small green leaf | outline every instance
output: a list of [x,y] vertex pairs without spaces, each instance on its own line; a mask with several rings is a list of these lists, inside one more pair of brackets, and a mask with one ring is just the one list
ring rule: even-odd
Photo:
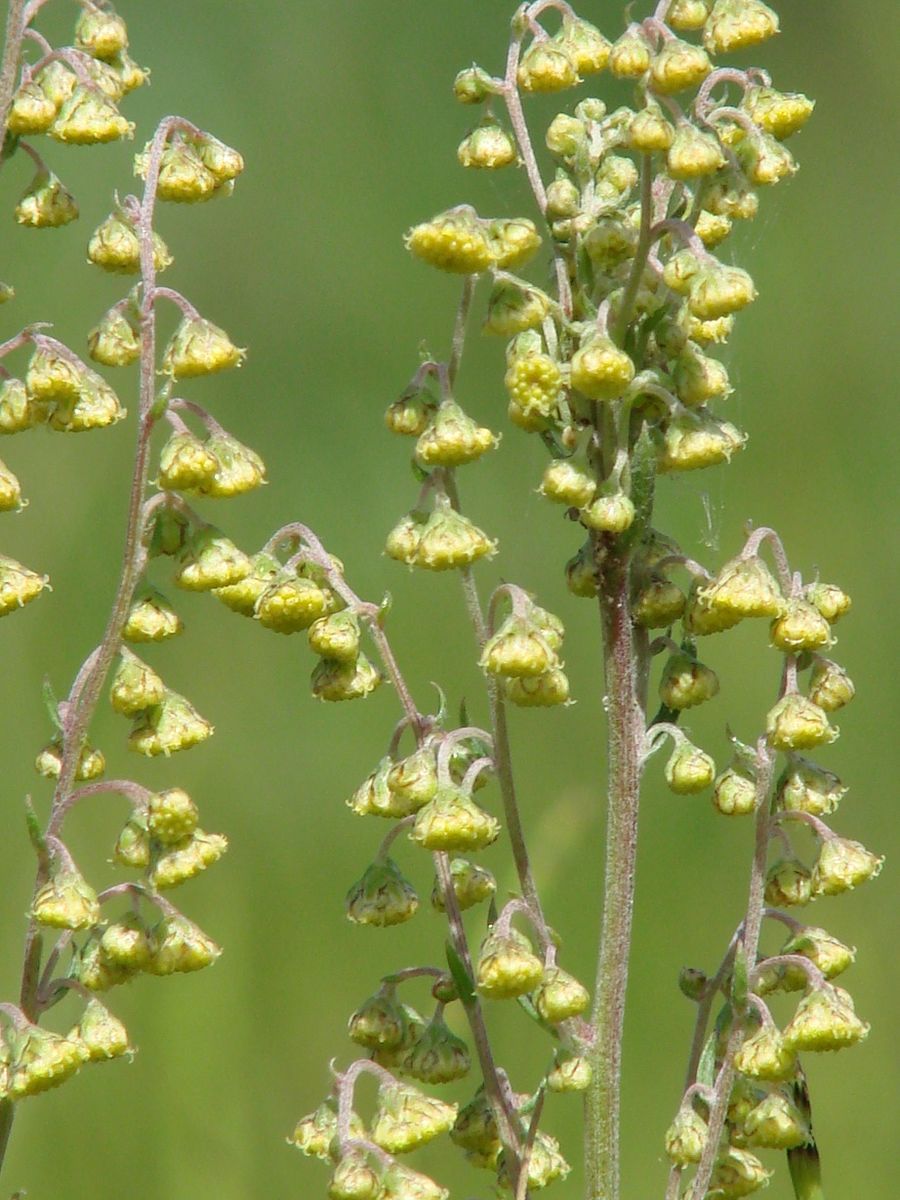
[[470,1007],[475,1001],[475,994],[473,982],[461,958],[449,940],[445,946],[448,965],[450,973],[464,1007]]
[[731,986],[731,998],[736,1011],[742,1012],[747,1008],[749,989],[749,974],[747,958],[743,943],[739,942],[736,948],[732,969]]
[[48,677],[45,677],[42,684],[42,699],[49,719],[54,730],[60,734],[63,732],[62,725],[59,714],[59,704],[54,692],[52,685]]

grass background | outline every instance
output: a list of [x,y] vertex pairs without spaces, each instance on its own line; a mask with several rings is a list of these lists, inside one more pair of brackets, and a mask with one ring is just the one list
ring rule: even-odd
[[[164,208],[158,223],[177,260],[165,279],[251,350],[244,370],[184,389],[267,459],[271,486],[233,504],[208,503],[209,517],[249,550],[291,518],[314,526],[364,596],[394,595],[390,632],[420,704],[432,703],[432,680],[485,719],[472,645],[455,579],[412,576],[379,555],[383,536],[416,495],[405,446],[381,431],[381,413],[415,368],[420,343],[445,354],[458,285],[408,259],[400,235],[414,222],[464,200],[493,215],[532,213],[523,182],[507,174],[474,177],[457,166],[454,150],[472,118],[448,94],[454,72],[474,59],[499,72],[511,6],[499,0],[439,5],[420,0],[235,4],[123,3],[136,57],[153,68],[153,84],[127,101],[140,147],[162,114],[178,111],[243,150],[248,168],[232,199],[203,208]],[[224,864],[184,887],[177,901],[226,948],[214,971],[166,980],[142,980],[109,996],[141,1050],[132,1065],[110,1064],[21,1107],[4,1181],[36,1198],[243,1198],[323,1195],[326,1173],[283,1144],[294,1122],[327,1090],[329,1057],[348,1062],[345,1019],[386,970],[439,957],[443,932],[427,906],[410,925],[377,933],[347,925],[342,894],[365,866],[381,830],[351,817],[342,802],[381,755],[397,709],[387,688],[363,705],[321,706],[308,696],[305,639],[279,639],[202,597],[176,594],[189,632],[146,657],[218,727],[210,744],[168,763],[130,761],[121,720],[103,709],[94,727],[115,776],[129,771],[148,786],[186,785],[197,798],[205,827],[227,832],[233,846]],[[732,555],[747,519],[779,527],[796,568],[840,582],[854,597],[854,613],[839,626],[839,653],[858,685],[858,700],[839,719],[845,736],[821,758],[851,786],[835,826],[882,852],[896,847],[895,485],[894,235],[886,186],[894,72],[889,46],[894,4],[809,6],[790,0],[780,6],[784,35],[758,53],[779,86],[817,97],[816,118],[794,144],[802,173],[763,198],[761,217],[733,239],[735,261],[751,267],[761,298],[741,319],[726,356],[736,389],[729,413],[752,437],[730,468],[660,484],[657,524],[710,564]],[[1,448],[32,503],[0,528],[3,551],[51,574],[55,591],[0,627],[4,711],[0,727],[0,995],[15,996],[33,867],[21,819],[25,792],[42,808],[50,791],[29,766],[47,733],[39,692],[45,674],[61,694],[101,632],[117,572],[132,432],[131,422],[86,439],[31,435]],[[466,511],[501,541],[501,555],[480,572],[484,592],[501,577],[523,583],[568,624],[567,665],[578,705],[563,712],[513,714],[513,739],[526,823],[550,918],[565,937],[564,962],[585,979],[592,973],[603,835],[597,783],[605,745],[595,610],[564,591],[560,566],[576,547],[576,534],[536,494],[542,448],[508,427],[499,453],[461,475]],[[661,1196],[666,1169],[660,1141],[678,1098],[692,1012],[675,985],[682,964],[713,966],[742,910],[752,833],[746,823],[718,818],[706,801],[671,798],[655,761],[647,777],[625,1056],[624,1197]],[[848,985],[874,1032],[861,1048],[807,1064],[829,1199],[896,1195],[896,887],[892,863],[879,885],[816,906],[810,917],[860,948]],[[0,239],[0,275],[16,285],[18,300],[0,311],[0,337],[41,318],[76,349],[121,285],[84,264],[87,235],[131,182],[129,145],[78,151],[49,144],[47,158],[79,198],[83,220],[57,233],[20,230],[7,215]],[[757,625],[702,647],[722,678],[722,697],[688,723],[705,746],[723,755],[725,722],[749,740],[776,687],[777,660]],[[503,429],[502,347],[474,331],[462,371],[459,399],[484,422]],[[98,886],[112,879],[107,859],[125,811],[112,796],[76,814],[67,827],[73,854]],[[516,1010],[491,1010],[499,1054],[523,1089],[541,1072],[547,1050]],[[560,1195],[579,1196],[576,1098],[551,1101],[546,1115],[576,1164]],[[487,1196],[490,1182],[436,1149],[420,1155],[459,1196]],[[30,174],[20,155],[2,174],[2,205],[8,214]],[[618,4],[591,0],[583,12],[613,36],[622,27]],[[65,41],[72,9],[51,3],[40,21],[48,37]],[[401,854],[423,892],[431,879],[419,856]],[[487,855],[506,889],[513,881],[502,848]],[[538,131],[558,106],[537,100],[532,109]],[[618,103],[626,93],[601,77],[595,91]],[[772,1200],[791,1195],[780,1162]],[[134,378],[115,380],[133,411]]]

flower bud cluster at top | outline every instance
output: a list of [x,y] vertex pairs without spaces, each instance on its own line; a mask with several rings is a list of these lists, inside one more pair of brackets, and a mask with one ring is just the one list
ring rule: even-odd
[[[195,202],[230,193],[244,165],[239,152],[180,118],[166,118],[134,165],[144,194],[120,198],[88,240],[88,262],[108,273],[134,277],[134,286],[105,313],[87,337],[89,358],[102,369],[138,366],[137,438],[122,572],[103,640],[82,665],[65,701],[45,694],[52,735],[35,759],[37,773],[55,783],[46,825],[30,812],[29,829],[38,860],[20,1005],[0,1004],[0,1120],[4,1148],[14,1101],[66,1081],[85,1063],[130,1054],[127,1033],[96,996],[141,974],[162,975],[199,970],[215,962],[221,949],[163,895],[216,863],[228,847],[225,836],[203,831],[196,802],[178,785],[154,793],[131,779],[104,780],[105,756],[88,742],[88,729],[107,675],[116,661],[109,693],[110,706],[132,723],[126,745],[139,755],[167,757],[205,741],[214,730],[186,698],[167,686],[158,670],[129,648],[165,642],[183,631],[182,620],[166,596],[148,581],[152,561],[166,562],[174,586],[193,591],[227,591],[252,575],[253,563],[183,498],[229,498],[258,487],[265,479],[264,463],[195,402],[175,396],[176,384],[240,365],[245,353],[176,291],[156,286],[157,274],[172,265],[172,255],[152,227],[156,201]],[[72,46],[53,49],[31,23],[41,5],[31,5],[7,50],[19,50],[18,74],[10,96],[0,95],[3,137],[0,165],[19,151],[34,160],[38,172],[15,211],[16,220],[32,229],[65,225],[79,215],[75,201],[34,148],[34,137],[86,145],[132,136],[133,128],[117,110],[123,96],[148,78],[129,56],[126,23],[109,5],[81,7]],[[0,345],[0,434],[7,436],[44,426],[61,433],[108,428],[127,416],[115,391],[98,371],[38,325],[27,327]],[[63,839],[64,819],[75,806],[100,793],[123,797],[131,809],[113,849],[113,864],[137,874],[98,890],[83,877]],[[41,594],[47,579],[0,555],[0,615],[10,615]],[[38,1028],[42,1014],[73,993],[87,1002],[80,1022],[65,1036]],[[176,307],[180,321],[156,361],[157,307],[163,299]],[[13,473],[0,463],[0,510],[22,509],[21,489]],[[147,495],[154,430],[165,419],[171,434],[160,450],[156,493]],[[281,629],[289,603],[272,594],[268,625]],[[31,355],[18,377],[5,364],[21,350]],[[40,933],[57,935],[42,961]],[[191,431],[185,417],[202,426],[202,435]],[[0,297],[11,301],[14,289],[3,286]]]

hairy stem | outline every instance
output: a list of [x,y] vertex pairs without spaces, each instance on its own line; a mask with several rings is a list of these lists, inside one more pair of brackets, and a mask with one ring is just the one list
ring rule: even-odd
[[[16,80],[25,28],[25,0],[10,0],[8,11],[2,59],[0,59],[0,131],[4,131],[9,111],[15,90]],[[3,148],[0,144],[0,166],[4,160]]]
[[608,806],[604,892],[594,1009],[592,1015],[592,1042],[589,1052],[593,1075],[586,1097],[585,1162],[588,1200],[619,1200],[619,1136],[621,1079],[621,1052],[634,896],[641,758],[645,726],[638,695],[638,668],[631,621],[628,560],[595,539],[604,645],[604,672],[608,717]]

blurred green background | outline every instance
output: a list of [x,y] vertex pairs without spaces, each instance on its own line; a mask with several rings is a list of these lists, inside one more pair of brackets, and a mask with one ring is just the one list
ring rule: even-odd
[[[497,0],[442,5],[421,0],[233,4],[123,1],[135,56],[153,69],[153,84],[125,102],[141,145],[163,113],[179,112],[243,150],[248,170],[228,202],[162,210],[159,225],[177,260],[165,279],[251,350],[244,369],[184,389],[266,458],[271,486],[231,504],[208,503],[208,515],[250,551],[287,519],[305,520],[346,563],[350,580],[363,596],[394,595],[389,631],[421,705],[436,702],[432,680],[483,722],[487,718],[456,578],[413,576],[380,555],[384,534],[416,496],[406,446],[383,431],[380,414],[415,369],[420,343],[445,354],[458,285],[407,258],[400,236],[413,223],[463,200],[492,215],[532,213],[523,181],[508,173],[475,178],[457,166],[454,150],[473,117],[449,96],[453,74],[474,59],[500,72],[511,5]],[[352,817],[342,802],[379,759],[398,712],[388,688],[363,705],[323,706],[310,699],[305,639],[278,638],[206,598],[177,594],[188,633],[146,657],[218,727],[215,739],[185,757],[149,763],[128,758],[122,721],[103,709],[93,729],[115,775],[130,773],[147,786],[186,785],[200,804],[203,825],[232,839],[227,859],[175,898],[226,950],[216,968],[193,977],[140,980],[109,995],[141,1051],[132,1063],[87,1070],[63,1088],[20,1106],[3,1185],[35,1198],[162,1197],[172,1199],[321,1196],[327,1174],[283,1143],[297,1118],[316,1105],[328,1086],[328,1059],[349,1062],[346,1017],[389,969],[440,959],[443,929],[427,905],[410,925],[379,932],[349,926],[342,895],[366,864],[383,829]],[[779,86],[817,97],[815,120],[794,143],[802,172],[764,198],[760,218],[734,239],[736,261],[751,267],[761,298],[741,319],[726,355],[736,389],[728,410],[752,439],[730,468],[661,482],[657,523],[711,565],[736,552],[745,520],[778,526],[796,568],[840,582],[854,597],[854,614],[839,625],[839,653],[859,687],[840,741],[821,758],[851,786],[835,826],[881,852],[896,848],[893,620],[896,604],[894,345],[891,326],[896,236],[888,214],[895,59],[887,53],[896,3],[810,6],[789,0],[780,6],[784,35],[758,53]],[[461,473],[466,510],[501,542],[501,555],[478,572],[484,593],[502,576],[529,588],[568,624],[567,667],[578,704],[562,712],[513,714],[513,739],[527,828],[550,919],[565,937],[564,963],[586,979],[592,975],[602,843],[598,782],[605,744],[595,609],[565,592],[560,565],[577,547],[577,533],[535,494],[544,451],[504,420],[502,347],[474,329],[458,394],[471,413],[506,433],[499,454]],[[46,674],[61,694],[101,632],[117,572],[132,433],[131,421],[87,438],[28,435],[1,448],[32,503],[0,528],[2,550],[51,575],[55,590],[2,626],[0,995],[15,996],[33,865],[23,829],[22,796],[44,808],[50,790],[30,766],[47,733],[39,687]],[[713,967],[743,909],[752,830],[716,815],[706,800],[674,799],[661,784],[661,758],[647,776],[625,1055],[624,1197],[661,1196],[666,1171],[661,1140],[678,1098],[693,1013],[675,985],[682,964]],[[859,1049],[807,1063],[829,1198],[888,1200],[896,1191],[896,882],[893,861],[879,884],[816,906],[810,917],[860,949],[848,983],[873,1034]],[[75,348],[122,286],[84,263],[84,243],[118,191],[132,188],[129,145],[77,151],[48,144],[48,160],[79,198],[81,222],[40,234],[14,226],[10,209],[31,174],[22,155],[3,170],[0,274],[19,294],[0,314],[2,338],[39,319]],[[703,645],[723,681],[722,697],[688,723],[705,746],[723,756],[725,723],[750,740],[775,689],[778,662],[758,625]],[[111,796],[76,814],[67,827],[74,856],[98,887],[114,878],[107,861],[125,808]],[[490,1012],[499,1055],[524,1090],[542,1071],[547,1048],[514,1007]],[[546,1117],[576,1165],[559,1195],[580,1195],[576,1098],[551,1100]],[[490,1183],[439,1148],[419,1156],[459,1196],[488,1196]],[[54,41],[68,38],[72,6],[50,3],[40,26]],[[622,26],[619,4],[590,0],[583,12],[614,36]],[[424,893],[432,884],[422,857],[401,849],[402,862]],[[486,855],[506,889],[513,881],[502,846]],[[791,1195],[784,1164],[776,1161],[773,1200]],[[595,90],[614,101],[625,94],[604,77]],[[133,376],[114,381],[134,411]],[[558,106],[548,100],[531,110],[544,125]]]

